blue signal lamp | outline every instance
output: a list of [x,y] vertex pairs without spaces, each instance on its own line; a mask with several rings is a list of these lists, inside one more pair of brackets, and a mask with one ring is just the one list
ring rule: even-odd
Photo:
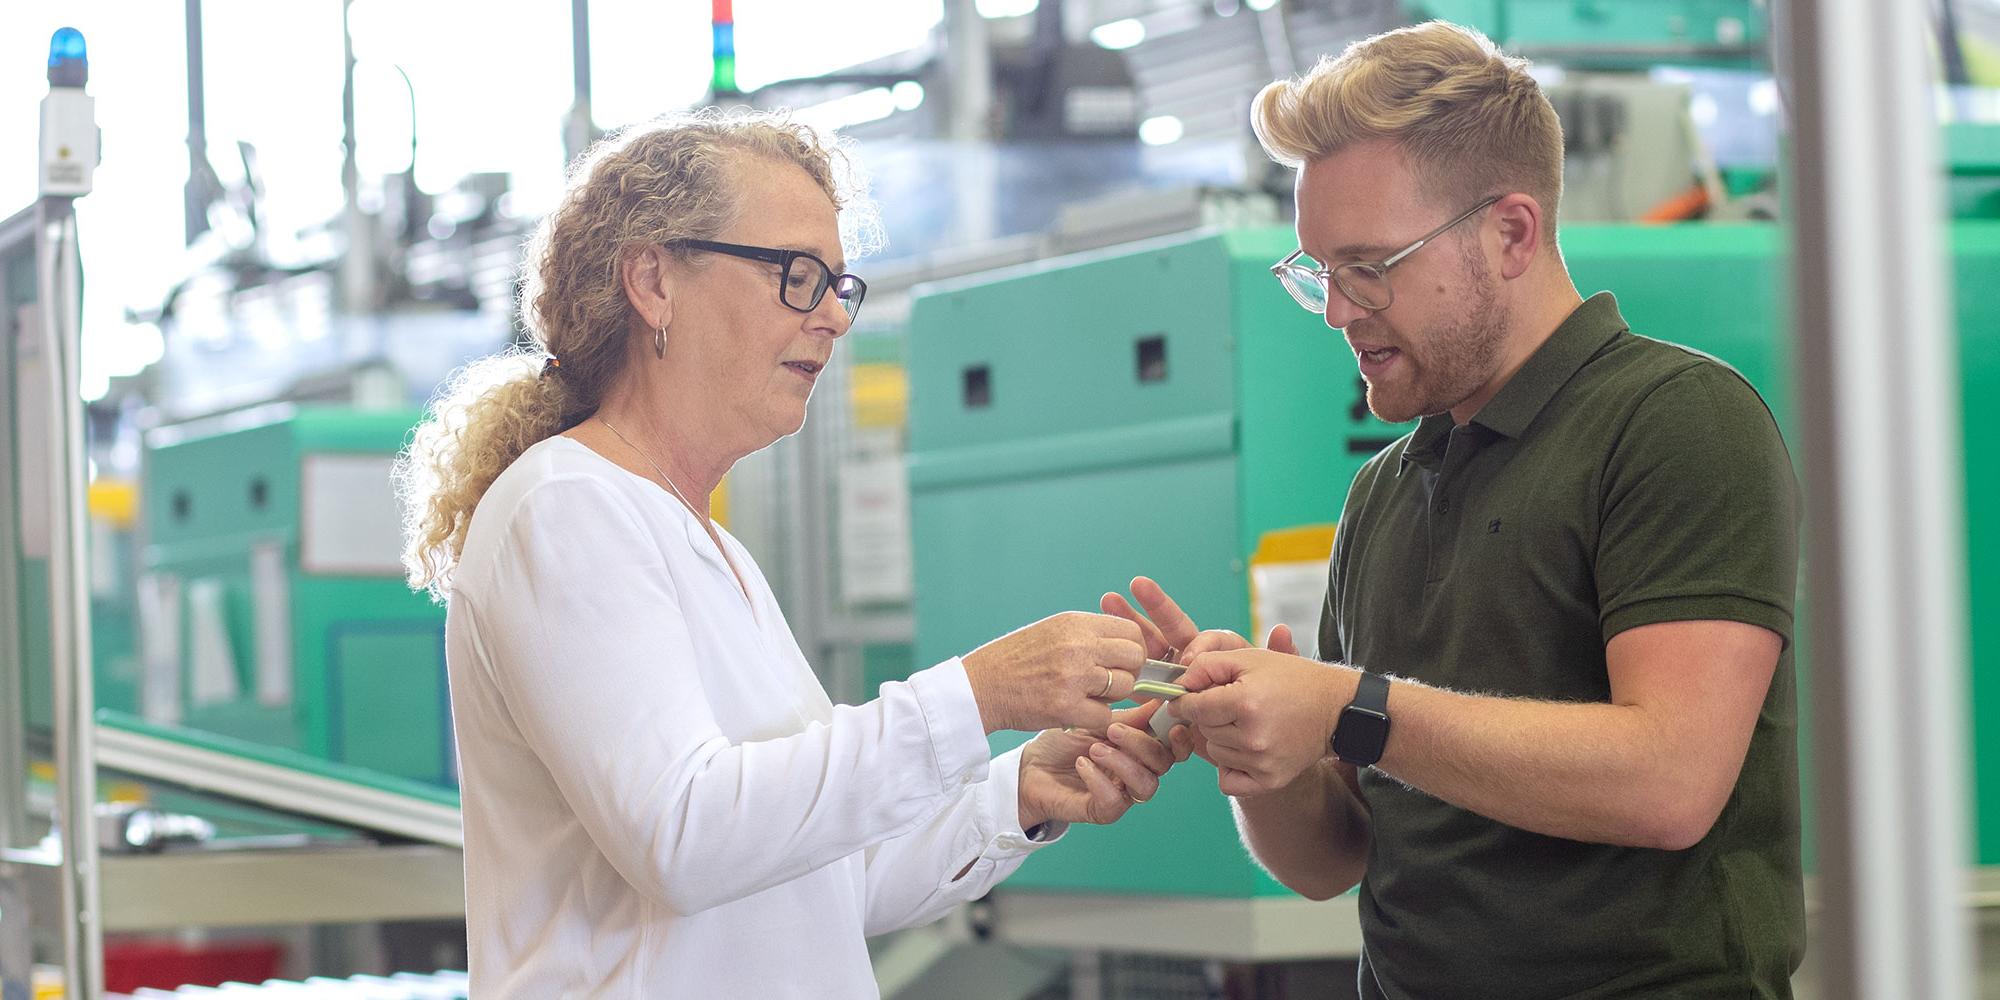
[[94,100],[86,91],[88,64],[84,35],[72,26],[58,29],[51,38],[48,72],[49,90],[41,105],[39,192],[44,197],[73,198],[88,194],[93,187],[94,169],[98,165],[101,137],[94,115]]
[[73,27],[61,27],[51,37],[48,67],[48,81],[51,86],[82,88],[87,84],[88,62],[86,44],[83,34]]

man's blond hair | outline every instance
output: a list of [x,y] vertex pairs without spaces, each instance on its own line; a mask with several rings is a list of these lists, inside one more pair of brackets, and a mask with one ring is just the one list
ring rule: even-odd
[[1562,188],[1563,150],[1560,122],[1522,58],[1506,56],[1480,32],[1439,20],[1382,33],[1350,44],[1338,58],[1324,58],[1305,75],[1269,84],[1254,98],[1252,120],[1259,141],[1274,160],[1295,167],[1333,155],[1356,144],[1376,140],[1394,141],[1415,171],[1423,192],[1457,212],[1486,196],[1520,191],[1535,197],[1543,210],[1545,242],[1554,246],[1557,208]]

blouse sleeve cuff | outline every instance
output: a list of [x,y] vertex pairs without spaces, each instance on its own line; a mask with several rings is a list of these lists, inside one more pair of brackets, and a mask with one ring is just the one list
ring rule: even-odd
[[1060,839],[1070,826],[1066,821],[1048,821],[1038,825],[1031,831],[1024,831],[1020,823],[1019,786],[1023,746],[998,756],[991,761],[988,778],[981,790],[985,829],[990,831],[986,856],[994,858],[1024,856]]
[[911,675],[906,682],[914,695],[929,733],[931,747],[940,780],[947,790],[961,789],[985,780],[989,772],[989,748],[977,705],[962,660],[954,658]]

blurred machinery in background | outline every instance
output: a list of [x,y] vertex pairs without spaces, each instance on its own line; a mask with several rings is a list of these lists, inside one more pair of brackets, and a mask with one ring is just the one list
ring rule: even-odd
[[[144,532],[116,526],[133,515],[114,484],[101,484],[95,556],[102,595],[92,603],[100,718],[119,725],[143,721],[152,732],[216,736],[452,790],[456,779],[443,660],[443,608],[407,588],[400,563],[402,527],[389,470],[418,413],[279,405],[155,430],[149,436],[142,484]],[[25,658],[45,663],[48,649],[34,623],[47,615],[36,571],[24,593]],[[47,675],[30,672],[25,696],[31,725],[49,725]]]
[[401,522],[390,467],[419,415],[411,410],[372,411],[282,406],[154,430],[148,437],[144,485],[148,534],[139,592],[142,660],[146,664],[141,714],[149,722],[227,736],[447,788],[457,786],[444,669],[443,608],[410,590],[403,578]]
[[1478,27],[1509,52],[1534,61],[1546,92],[1563,123],[1565,154],[1564,222],[1637,220],[1663,222],[1691,218],[1776,218],[1778,206],[1768,195],[1743,201],[1763,189],[1774,173],[1779,95],[1770,75],[1768,7],[1762,0],[1685,0],[1640,4],[1554,0],[1412,0],[1418,14]]
[[[51,390],[37,257],[45,247],[31,212],[0,222],[0,522],[0,970],[10,997],[26,987],[28,963],[75,957],[63,944],[66,885],[75,831],[94,840],[102,887],[82,902],[92,926],[110,936],[101,954],[106,973],[161,975],[234,953],[269,963],[286,950],[241,928],[311,945],[302,926],[451,917],[462,912],[456,803],[441,664],[441,612],[402,586],[394,555],[400,546],[386,466],[416,414],[269,410],[160,434],[147,476],[138,482],[102,474],[90,487],[82,594],[90,601],[90,642],[61,656],[51,631],[55,557],[50,500]],[[81,717],[100,779],[78,810],[63,807],[54,666],[83,658],[100,695]],[[305,954],[345,964],[335,931]],[[124,936],[165,930],[183,935],[173,946]],[[116,449],[120,435],[105,433],[99,447]]]
[[[1332,521],[1359,464],[1407,428],[1382,426],[1366,413],[1342,338],[1296,307],[1264,269],[1295,246],[1288,229],[1202,235],[1058,259],[919,290],[910,318],[911,506],[915,537],[915,664],[931,664],[1021,623],[1067,608],[1087,608],[1138,573],[1157,577],[1200,624],[1260,635],[1277,619],[1313,636]],[[997,893],[996,935],[1019,943],[1249,962],[1354,955],[1353,898],[1309,905],[1269,880],[1246,858],[1210,768],[1197,762],[1170,773],[1156,799],[1113,827],[1074,829],[1065,848],[1036,856]],[[1764,394],[1795,441],[1782,232],[1770,224],[1565,225],[1564,255],[1582,291],[1613,290],[1636,332],[1711,352],[1740,369]],[[2000,416],[2000,301],[1984,291],[2000,279],[2000,217],[1957,221],[1952,243],[1965,397],[1965,456],[1970,564],[2000,560],[2000,534],[1978,512],[2000,510],[2000,457],[1974,429]],[[2000,865],[2000,688],[1981,667],[2000,644],[2000,592],[1974,577],[1971,680],[1977,749],[1978,865]],[[2000,191],[1989,165],[1972,163],[1967,183]],[[1293,588],[1292,600],[1270,601],[1271,584]],[[1283,574],[1286,563],[1311,565],[1313,575]]]
[[1646,70],[1660,65],[1758,68],[1767,62],[1770,32],[1768,0],[1655,0],[1645,3],[1622,3],[1611,0],[1410,0],[1408,5],[1419,19],[1441,19],[1478,28],[1507,50],[1540,63],[1587,69]]

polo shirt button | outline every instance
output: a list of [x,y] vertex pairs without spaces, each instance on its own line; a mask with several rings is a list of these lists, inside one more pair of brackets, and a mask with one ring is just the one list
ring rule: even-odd
[[1437,513],[1441,514],[1445,514],[1449,512],[1449,501],[1440,501],[1437,506]]

